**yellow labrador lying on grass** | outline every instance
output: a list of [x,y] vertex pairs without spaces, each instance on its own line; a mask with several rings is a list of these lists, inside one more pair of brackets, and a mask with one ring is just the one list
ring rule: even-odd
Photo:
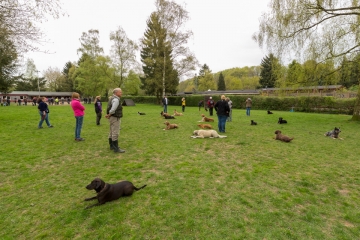
[[190,137],[195,138],[225,138],[228,136],[223,136],[218,134],[215,130],[196,130],[193,132],[193,136]]

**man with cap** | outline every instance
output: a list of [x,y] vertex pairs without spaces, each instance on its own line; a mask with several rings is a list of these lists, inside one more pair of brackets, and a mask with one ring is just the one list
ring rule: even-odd
[[123,108],[120,101],[120,97],[122,96],[122,90],[119,88],[115,88],[113,91],[113,95],[109,99],[106,118],[109,119],[110,127],[110,131],[108,137],[110,148],[110,150],[114,150],[115,153],[123,153],[126,151],[121,149],[118,145],[118,141],[119,133],[120,129],[121,119],[123,115],[122,112],[122,108]]
[[207,104],[209,109],[209,112],[210,116],[214,116],[213,115],[214,102],[212,98],[213,97],[209,97]]

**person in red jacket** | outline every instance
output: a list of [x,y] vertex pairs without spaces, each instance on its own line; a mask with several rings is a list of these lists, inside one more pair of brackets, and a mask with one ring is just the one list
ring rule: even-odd
[[80,96],[79,93],[74,92],[72,95],[72,99],[71,104],[76,119],[75,136],[75,141],[84,141],[85,139],[80,137],[82,128],[84,115],[85,107],[81,104],[80,100]]

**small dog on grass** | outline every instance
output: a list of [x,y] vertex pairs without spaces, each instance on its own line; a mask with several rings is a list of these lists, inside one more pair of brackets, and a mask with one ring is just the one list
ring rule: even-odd
[[200,124],[196,125],[203,129],[212,129],[212,126],[209,124]]
[[339,139],[344,140],[341,138],[339,138],[339,135],[341,131],[340,128],[335,127],[334,130],[326,132],[324,135],[328,137],[330,137],[334,139]]
[[295,138],[291,138],[285,135],[282,135],[280,130],[276,130],[275,132],[276,136],[275,135],[275,140],[279,140],[285,142],[289,142]]
[[252,120],[251,121],[251,125],[257,125],[257,122],[256,122]]
[[163,123],[167,126],[166,127],[164,130],[167,130],[174,129],[178,128],[178,125],[176,124],[171,124],[167,121]]
[[85,201],[88,201],[96,199],[98,200],[98,203],[86,207],[86,209],[104,204],[107,202],[119,199],[121,197],[126,196],[130,196],[133,194],[134,190],[137,191],[147,186],[143,184],[143,186],[139,188],[135,187],[132,183],[128,181],[124,181],[113,184],[109,184],[104,182],[104,181],[99,178],[95,178],[90,184],[86,186],[86,189],[91,190],[95,190],[97,195],[93,197],[89,198],[86,198]]
[[175,109],[174,112],[173,116],[183,116],[183,114],[179,112],[178,113]]
[[162,115],[160,116],[162,116],[166,119],[175,119],[175,117],[163,112],[162,110],[160,114]]
[[228,136],[223,136],[218,134],[217,131],[213,130],[196,130],[193,132],[193,136],[190,137],[195,138],[225,138]]
[[209,118],[207,117],[203,114],[201,114],[202,118],[201,121],[198,122],[214,122],[214,119],[213,118]]
[[142,112],[138,112],[139,115],[146,115],[146,114]]
[[285,120],[281,117],[279,117],[278,124],[285,124],[288,122]]
[[267,110],[267,114],[273,114],[271,111]]

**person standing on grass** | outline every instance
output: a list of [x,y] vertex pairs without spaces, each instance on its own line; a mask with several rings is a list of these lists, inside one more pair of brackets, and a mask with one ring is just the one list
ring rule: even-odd
[[186,102],[184,96],[182,99],[182,112],[186,111],[185,110]]
[[96,116],[96,125],[100,125],[100,120],[102,116],[102,107],[101,98],[100,96],[96,96],[94,103]]
[[215,107],[215,111],[217,112],[218,120],[218,126],[219,132],[224,133],[225,133],[225,130],[226,120],[229,115],[230,109],[228,103],[225,99],[226,99],[224,95],[222,95],[220,100],[217,102],[216,103],[214,107]]
[[251,98],[249,98],[245,101],[246,107],[246,115],[249,116],[250,116],[250,111],[252,106],[252,102]]
[[81,104],[80,100],[80,96],[79,93],[74,92],[72,95],[72,98],[71,105],[74,112],[75,117],[76,121],[75,132],[75,141],[83,141],[86,139],[82,138],[81,137],[81,133],[83,122],[85,107]]
[[207,102],[208,108],[209,108],[209,112],[210,116],[213,116],[214,100],[213,102],[212,96],[211,98],[210,96]]
[[162,101],[164,108],[163,112],[166,113],[167,113],[167,110],[168,100],[166,96],[165,95],[163,99],[162,100]]
[[232,120],[232,102],[230,98],[228,97],[227,96],[226,100],[228,103],[230,109],[229,114],[229,115],[226,121],[229,122],[233,121]]
[[201,107],[204,105],[204,101],[202,100],[198,103],[199,111],[201,111]]
[[22,102],[20,98],[18,100],[18,106],[21,106],[21,102]]
[[121,119],[123,115],[122,111],[123,107],[122,107],[120,99],[122,95],[122,90],[119,88],[115,88],[113,91],[113,95],[109,99],[106,118],[109,119],[110,129],[108,137],[109,144],[110,146],[110,150],[114,150],[115,153],[124,153],[125,151],[120,148],[118,144],[118,140],[120,131]]
[[38,125],[38,129],[42,129],[43,128],[42,125],[45,120],[46,123],[49,128],[53,128],[53,125],[50,124],[49,117],[49,111],[48,106],[45,101],[45,99],[43,96],[41,99],[41,96],[38,100],[38,106],[40,118],[40,121]]

